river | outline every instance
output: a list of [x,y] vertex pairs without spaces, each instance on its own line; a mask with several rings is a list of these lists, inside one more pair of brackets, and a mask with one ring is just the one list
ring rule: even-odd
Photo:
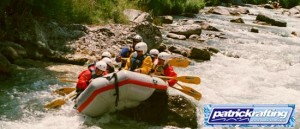
[[[300,128],[299,118],[300,106],[300,38],[290,34],[293,31],[300,33],[300,19],[287,16],[281,14],[282,9],[272,10],[260,8],[247,7],[253,15],[261,12],[265,14],[274,16],[287,22],[287,27],[265,26],[253,24],[256,16],[252,15],[241,15],[246,24],[232,23],[228,21],[238,16],[224,16],[212,14],[198,14],[196,19],[206,19],[212,25],[220,29],[227,39],[214,38],[207,41],[207,44],[220,50],[220,53],[213,55],[210,61],[200,62],[195,62],[186,69],[179,68],[174,69],[181,75],[196,75],[201,77],[202,81],[200,85],[189,85],[193,88],[199,91],[203,94],[203,98],[199,102],[187,96],[198,108],[198,127],[203,129],[203,110],[204,104],[296,104],[296,128]],[[42,62],[35,62],[42,64],[37,67],[29,67],[19,70],[18,76],[6,81],[1,82],[0,97],[0,129],[38,129],[42,128],[47,129],[74,129],[123,128],[175,128],[168,126],[155,126],[128,120],[119,119],[112,115],[106,115],[100,118],[90,118],[77,113],[73,108],[72,102],[69,102],[60,109],[50,110],[43,109],[43,105],[47,102],[60,97],[50,92],[64,86],[75,86],[75,84],[62,82],[58,80],[59,77],[76,78],[79,72],[86,68],[83,66]],[[259,29],[259,33],[248,32],[253,26]],[[181,94],[180,92],[170,89],[170,94]],[[198,43],[190,41],[184,41],[197,47]],[[239,55],[238,59],[227,55]],[[181,44],[182,40],[175,43]]]

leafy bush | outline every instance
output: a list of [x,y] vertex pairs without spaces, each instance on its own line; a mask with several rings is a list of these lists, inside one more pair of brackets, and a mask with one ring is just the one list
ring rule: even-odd
[[139,6],[144,7],[145,10],[148,11],[152,12],[152,14],[156,16],[161,15],[167,15],[165,14],[176,15],[186,13],[198,13],[199,10],[204,7],[205,3],[204,4],[204,0],[139,0]]

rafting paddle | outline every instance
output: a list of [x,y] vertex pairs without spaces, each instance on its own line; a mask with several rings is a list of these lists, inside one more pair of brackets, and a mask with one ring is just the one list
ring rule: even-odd
[[58,99],[54,100],[53,101],[49,103],[44,106],[46,108],[56,108],[61,106],[65,104],[67,100],[72,98],[76,96],[77,94],[77,93],[75,90],[63,98]]
[[170,87],[180,91],[183,93],[185,93],[185,94],[190,96],[197,100],[200,100],[202,98],[202,94],[199,92],[190,87],[181,85],[182,84],[176,83],[181,87],[183,88],[181,89],[175,87],[171,87],[170,85]]
[[174,79],[178,81],[184,82],[185,83],[196,84],[200,84],[201,83],[201,79],[199,77],[195,76],[184,76],[174,77],[160,76],[155,76],[157,77],[167,79]]
[[60,95],[64,95],[62,96],[67,95],[69,94],[75,90],[75,87],[63,87],[61,88],[60,88],[54,91],[54,93],[56,93]]

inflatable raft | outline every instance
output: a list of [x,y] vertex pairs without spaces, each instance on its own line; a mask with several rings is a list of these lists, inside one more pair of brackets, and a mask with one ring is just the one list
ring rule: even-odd
[[118,72],[109,74],[103,77],[100,77],[93,80],[85,91],[82,92],[78,97],[75,102],[75,108],[80,112],[86,115],[91,116],[99,116],[105,113],[109,112],[113,112],[117,110],[121,110],[127,108],[135,107],[139,105],[143,101],[149,98],[153,93],[155,89],[166,90],[168,86],[166,82],[161,79],[156,77],[152,77],[148,75],[138,73],[124,70]]

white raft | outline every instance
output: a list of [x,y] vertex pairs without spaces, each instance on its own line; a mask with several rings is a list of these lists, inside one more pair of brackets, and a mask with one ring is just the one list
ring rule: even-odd
[[[78,111],[86,115],[91,116],[99,116],[105,113],[109,112],[113,112],[117,110],[121,110],[125,108],[129,108],[138,106],[141,102],[149,98],[153,93],[155,89],[166,90],[168,86],[166,82],[159,78],[147,75],[134,72],[122,70],[116,73],[117,77],[117,81],[115,82],[114,74],[109,74],[103,77],[108,77],[108,79],[101,77],[93,80],[86,90],[79,95],[75,102],[75,106]],[[115,86],[116,82],[118,87]]]

